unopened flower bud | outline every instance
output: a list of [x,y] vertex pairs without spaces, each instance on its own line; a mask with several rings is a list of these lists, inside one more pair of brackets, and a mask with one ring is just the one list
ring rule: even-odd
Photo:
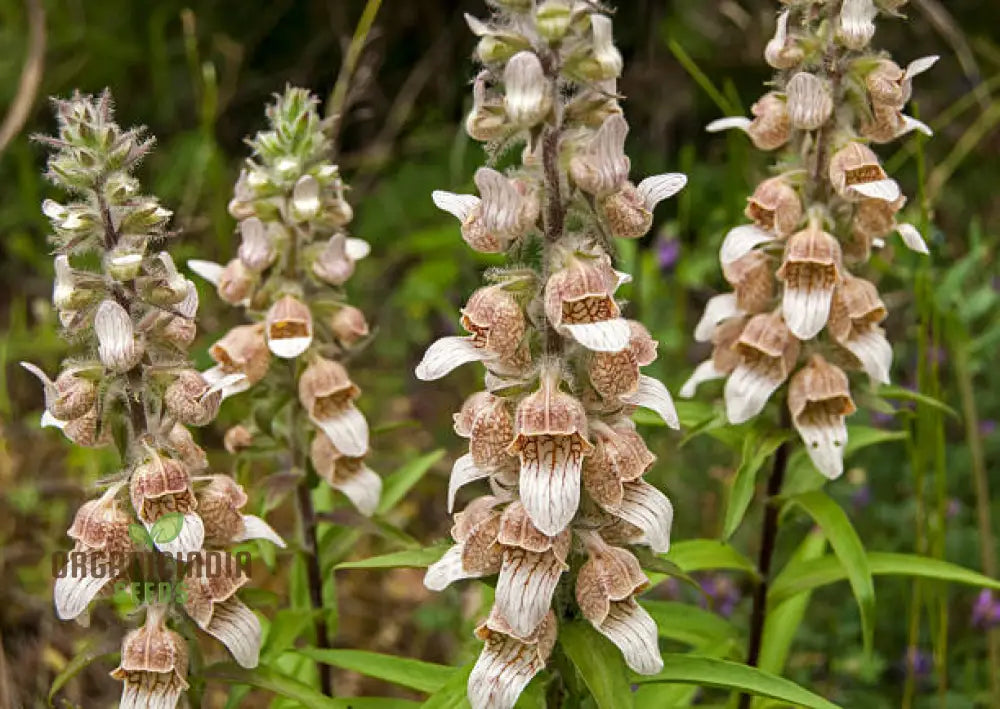
[[81,287],[77,282],[77,278],[66,255],[57,255],[54,261],[55,277],[52,300],[55,307],[61,311],[73,311],[78,310],[93,302],[98,295],[96,291]]
[[253,290],[256,281],[255,274],[246,267],[240,258],[230,260],[220,275],[217,287],[218,294],[224,301],[232,305],[238,305],[249,298]]
[[645,198],[633,184],[627,182],[622,186],[621,190],[600,200],[600,207],[606,219],[612,235],[619,238],[630,239],[637,239],[647,235],[653,223],[653,213],[647,206]]
[[269,309],[266,320],[266,335],[268,346],[276,356],[286,359],[294,358],[305,352],[312,345],[313,333],[313,324],[311,312],[305,304],[294,296],[286,295],[280,299]]
[[312,175],[304,175],[295,182],[291,200],[291,216],[296,221],[307,221],[316,217],[319,212],[321,206],[319,182]]
[[877,14],[877,10],[872,0],[844,0],[841,10],[839,27],[837,35],[841,42],[850,49],[861,50],[865,48],[874,36],[875,30],[874,20]]
[[509,60],[504,70],[505,99],[504,104],[508,118],[518,127],[529,128],[542,121],[551,109],[552,99],[550,88],[540,61],[535,53],[530,51],[520,51]]
[[231,455],[235,455],[253,444],[253,436],[249,430],[244,425],[236,425],[226,430],[224,437],[224,447]]
[[190,471],[199,471],[208,467],[208,458],[204,450],[196,444],[190,431],[181,423],[175,423],[169,432],[166,438],[170,448],[183,465]]
[[143,258],[143,251],[132,245],[127,244],[118,246],[107,253],[105,268],[108,274],[117,281],[123,282],[135,279],[140,274]]
[[104,366],[113,371],[123,373],[133,368],[141,361],[143,354],[143,346],[135,339],[133,324],[128,312],[116,302],[111,300],[104,300],[98,307],[94,321],[94,331],[98,340],[100,360]]
[[587,145],[570,160],[569,171],[573,180],[582,190],[597,196],[604,196],[618,191],[627,180],[631,162],[624,152],[625,141],[629,126],[621,114],[612,114],[606,119]]
[[551,42],[559,41],[565,36],[570,26],[572,11],[571,3],[567,0],[547,0],[539,5],[535,11],[536,25],[541,36]]
[[277,256],[272,240],[264,224],[259,218],[252,216],[240,222],[241,244],[238,251],[240,259],[244,266],[251,271],[259,273],[265,270],[273,263]]
[[362,311],[355,307],[346,305],[339,308],[331,318],[330,325],[333,333],[342,344],[349,347],[369,335],[369,326]]
[[164,402],[168,411],[176,419],[187,426],[204,426],[211,422],[217,414],[222,400],[222,390],[213,389],[197,370],[183,370],[167,388],[164,395]]
[[596,80],[603,80],[615,78],[620,76],[623,66],[622,56],[614,44],[613,31],[613,24],[611,18],[595,13],[590,16],[593,38],[593,58],[597,71],[587,77]]
[[807,72],[798,72],[790,79],[786,88],[788,116],[792,126],[804,130],[815,130],[822,126],[830,117],[833,111],[833,102],[829,85],[827,81]]
[[178,272],[171,256],[166,252],[160,252],[150,266],[151,275],[141,277],[139,285],[143,298],[148,302],[164,307],[175,305],[184,300],[189,295],[189,282],[187,278]]

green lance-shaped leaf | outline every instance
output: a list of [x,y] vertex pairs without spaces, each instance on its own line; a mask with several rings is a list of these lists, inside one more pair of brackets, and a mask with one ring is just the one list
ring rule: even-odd
[[678,654],[663,654],[664,668],[659,674],[649,676],[633,675],[631,681],[640,684],[667,682],[718,688],[765,697],[810,709],[838,709],[837,705],[811,692],[791,681],[746,665],[710,657]]
[[755,577],[759,575],[755,564],[747,557],[728,544],[714,539],[694,539],[681,541],[673,544],[669,552],[664,555],[666,559],[673,562],[685,572],[690,573],[706,570],[726,569],[745,572]]
[[599,709],[630,709],[633,705],[631,689],[628,679],[628,673],[621,653],[616,646],[599,633],[587,621],[575,621],[560,628],[559,640],[561,648],[578,670]]
[[184,515],[179,512],[171,512],[163,515],[152,524],[149,530],[149,536],[155,544],[161,544],[168,543],[176,539],[179,535],[182,529],[184,521]]
[[640,603],[656,622],[659,636],[687,644],[694,647],[699,647],[709,644],[715,644],[737,639],[737,631],[726,619],[715,613],[690,604],[671,601],[648,600]]
[[318,662],[352,671],[421,692],[434,693],[443,688],[458,671],[453,667],[407,658],[367,651],[343,649],[323,649],[308,647],[296,651]]
[[758,473],[765,463],[790,436],[785,430],[764,435],[754,431],[744,439],[741,462],[733,481],[724,519],[723,539],[729,539],[740,525],[753,497]]
[[443,449],[434,451],[408,462],[386,477],[383,484],[383,492],[377,510],[380,515],[392,510],[413,486],[417,484],[436,462],[442,458],[445,452]]
[[[765,620],[758,666],[762,670],[778,674],[782,674],[792,643],[811,599],[811,594],[805,593],[797,596],[793,601],[770,607]],[[824,554],[828,542],[821,533],[811,531],[796,549],[786,567],[818,558]]]
[[[867,557],[872,573],[877,576],[901,576],[948,582],[1000,591],[1000,580],[991,578],[983,574],[946,561],[917,555],[883,552],[868,552]],[[818,559],[790,564],[776,577],[769,590],[769,602],[773,607],[784,603],[798,595],[820,587],[848,579],[846,571],[836,556],[825,556]]]
[[436,545],[420,549],[399,551],[359,560],[348,561],[337,564],[334,568],[338,570],[353,569],[417,568],[425,568],[439,560],[451,545]]
[[865,653],[870,653],[873,647],[875,616],[875,594],[872,572],[865,549],[845,512],[834,500],[821,491],[812,491],[790,498],[787,504],[801,507],[819,526],[830,543],[847,576],[860,612]]

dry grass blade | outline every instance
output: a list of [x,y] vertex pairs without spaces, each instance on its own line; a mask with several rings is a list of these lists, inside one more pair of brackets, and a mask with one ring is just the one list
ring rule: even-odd
[[46,42],[45,13],[41,0],[26,0],[29,26],[29,40],[27,57],[21,73],[17,94],[0,127],[0,154],[2,154],[11,141],[22,129],[27,119],[38,92],[43,73]]

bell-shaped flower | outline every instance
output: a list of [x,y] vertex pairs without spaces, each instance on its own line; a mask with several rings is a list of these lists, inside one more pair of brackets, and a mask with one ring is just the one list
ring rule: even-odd
[[734,346],[739,357],[739,362],[726,382],[725,393],[727,416],[732,424],[742,423],[752,418],[762,411],[770,397],[788,377],[797,360],[801,344],[785,323],[779,311],[768,314],[760,314],[750,319]]
[[238,251],[239,259],[246,268],[253,272],[260,273],[272,265],[277,257],[277,250],[265,224],[257,216],[252,216],[241,221],[239,227],[241,238],[241,243]]
[[206,380],[213,384],[231,375],[243,375],[242,379],[229,385],[222,390],[223,399],[246,390],[263,379],[270,367],[270,351],[265,336],[265,325],[257,324],[236,326],[209,348],[209,354],[217,365],[201,374]]
[[848,275],[836,289],[831,308],[828,329],[834,340],[852,354],[873,382],[888,384],[893,356],[892,348],[879,324],[887,317],[887,310],[878,293],[876,286],[868,281]]
[[457,194],[438,190],[432,193],[432,198],[436,206],[458,218],[462,224],[461,231],[463,239],[475,250],[485,253],[500,253],[535,227],[540,213],[540,204],[536,191],[524,180],[507,178],[504,174],[490,168],[478,168],[474,179],[481,196]]
[[765,180],[758,185],[753,194],[748,199],[745,215],[754,222],[756,226],[781,238],[791,235],[797,228],[803,217],[802,203],[797,191],[781,176]]
[[103,425],[98,414],[97,401],[89,410],[79,417],[69,420],[61,420],[52,415],[50,411],[46,410],[41,417],[40,424],[41,428],[50,427],[58,428],[74,444],[84,447],[102,447],[112,442],[111,430],[108,426]]
[[790,36],[788,32],[788,24],[790,11],[786,10],[779,15],[777,19],[775,34],[765,47],[765,58],[768,64],[776,69],[791,69],[803,61],[804,53],[794,36]]
[[782,264],[775,276],[784,283],[782,307],[785,322],[793,334],[801,340],[813,339],[827,323],[834,290],[842,277],[842,257],[841,248],[836,238],[817,227],[812,226],[789,237],[786,247]]
[[62,620],[74,619],[86,612],[89,604],[98,593],[118,576],[113,569],[114,557],[132,551],[133,547],[129,532],[132,517],[119,506],[115,498],[122,485],[117,484],[108,489],[100,498],[86,502],[79,508],[67,533],[75,542],[74,553],[84,553],[85,564],[76,564],[70,559],[55,580],[54,589],[54,598],[57,615]]
[[774,271],[772,258],[762,251],[754,250],[731,262],[723,264],[723,275],[734,291],[738,310],[750,313],[758,313],[769,308],[774,296]]
[[485,641],[485,645],[470,674],[467,693],[472,709],[512,709],[521,693],[535,675],[544,668],[557,639],[557,621],[554,613],[550,611],[538,628],[529,637],[518,637],[503,621],[494,614],[476,630],[476,636]]
[[219,297],[225,302],[231,305],[246,305],[252,295],[257,282],[258,275],[249,269],[239,257],[229,261],[220,273],[216,287]]
[[940,58],[932,55],[920,58],[910,63],[904,71],[895,62],[887,58],[880,59],[870,71],[865,75],[865,84],[871,100],[874,105],[883,105],[900,111],[910,99],[912,94],[912,81],[914,77],[929,70]]
[[508,119],[518,128],[530,128],[541,122],[551,110],[553,100],[550,83],[546,76],[538,56],[533,51],[521,51],[511,57],[504,68],[503,83],[505,88],[504,105]]
[[623,419],[613,425],[598,421],[591,423],[591,432],[595,448],[593,453],[585,460],[582,472],[582,483],[589,496],[602,507],[615,509],[621,506],[624,498],[624,483],[637,481],[652,468],[656,458],[649,450],[644,441],[629,421]]
[[618,191],[598,199],[598,207],[605,219],[612,235],[619,238],[633,239],[640,238],[649,232],[653,222],[653,211],[659,202],[672,196],[681,190],[687,184],[687,176],[677,173],[667,173],[643,179],[637,187],[627,180]]
[[142,627],[127,634],[122,643],[121,658],[119,666],[109,674],[123,683],[119,709],[174,709],[189,686],[186,680],[188,671],[188,651],[186,640],[179,634],[166,628],[166,606],[148,606],[146,621]]
[[757,101],[751,108],[753,120],[743,117],[727,117],[713,121],[705,128],[709,132],[718,132],[731,129],[738,129],[747,133],[754,145],[759,149],[767,151],[774,150],[783,146],[790,140],[792,127],[785,98],[774,92],[770,92]]
[[449,481],[448,502],[448,512],[452,511],[457,491],[466,484],[488,477],[494,473],[516,469],[517,461],[507,451],[514,438],[514,420],[508,402],[504,399],[487,392],[478,392],[467,399],[459,413],[454,416],[456,434],[469,439],[469,453],[460,457],[454,464]]
[[304,353],[311,346],[313,339],[313,320],[309,307],[293,295],[285,295],[272,305],[267,314],[265,322],[265,332],[268,346],[272,353],[283,359],[293,359]]
[[575,593],[581,612],[599,632],[618,646],[630,668],[640,674],[655,674],[664,668],[658,645],[658,634],[655,621],[633,598],[651,584],[642,571],[637,559],[626,549],[610,546],[596,532],[587,532],[581,535],[587,548],[588,559],[580,569],[576,582]]
[[640,367],[647,366],[656,360],[658,343],[653,339],[646,328],[637,321],[629,320],[630,337],[627,347],[618,352],[594,352],[589,356],[587,369],[588,377],[595,390],[606,400],[616,400],[636,393],[639,387],[641,374]]
[[474,500],[461,512],[455,515],[451,535],[456,543],[436,562],[428,567],[423,584],[430,590],[439,591],[458,580],[483,577],[499,573],[502,562],[503,549],[497,539],[500,527],[501,512],[495,509],[506,500],[493,496],[484,496]]
[[162,542],[154,538],[154,542],[159,550],[171,553],[186,553],[201,550],[205,532],[203,523],[197,512],[197,500],[193,492],[190,475],[182,463],[177,460],[149,451],[144,459],[135,467],[130,477],[130,495],[133,507],[141,522],[149,529],[164,515],[170,513],[181,513],[183,518],[178,535],[173,540]]
[[354,401],[360,394],[360,389],[352,382],[346,369],[339,362],[317,356],[312,359],[299,379],[298,388],[300,402],[307,411],[311,421],[326,435],[343,456],[361,457],[368,451],[369,429],[363,414],[354,406]]
[[465,122],[465,129],[469,136],[478,141],[487,142],[500,138],[506,131],[506,115],[503,102],[499,97],[492,96],[488,93],[486,83],[489,73],[484,71],[479,74],[473,84],[473,107]]
[[98,341],[98,354],[103,365],[110,370],[120,373],[128,372],[141,361],[144,351],[141,343],[135,337],[133,322],[127,311],[118,303],[112,300],[105,300],[98,306],[94,319],[94,331]]
[[628,323],[622,318],[620,309],[613,296],[619,284],[619,275],[612,269],[610,258],[603,254],[596,257],[576,252],[567,256],[561,268],[550,276],[545,286],[545,311],[550,323],[559,331],[567,334],[587,349],[594,351],[617,352],[627,347],[630,334]]
[[248,503],[248,498],[243,488],[227,475],[216,474],[209,477],[208,483],[197,491],[198,511],[205,528],[205,544],[223,547],[251,539],[267,539],[281,548],[285,548],[285,541],[259,516],[243,514],[241,510]]
[[503,546],[502,561],[497,582],[492,616],[502,618],[517,637],[528,637],[539,627],[549,611],[553,595],[563,573],[569,570],[566,560],[571,547],[571,532],[567,529],[554,536],[545,535],[533,524],[523,504],[515,500],[504,511],[500,520],[497,540]]
[[874,21],[878,11],[873,0],[844,0],[841,7],[839,25],[837,31],[837,35],[841,42],[850,49],[859,50],[865,49],[875,34],[875,26]]
[[587,439],[587,415],[581,403],[572,396],[559,391],[558,372],[544,372],[538,390],[521,401],[515,414],[515,438],[508,450],[520,458],[520,475],[519,482],[521,499],[533,523],[544,534],[554,536],[567,527],[577,510],[580,492],[580,476],[584,458],[589,455],[593,447]]
[[42,383],[44,390],[46,409],[55,418],[62,421],[71,421],[87,414],[95,405],[97,398],[97,385],[93,380],[80,374],[81,370],[71,367],[63,370],[54,382],[37,366],[28,362],[21,362],[22,366],[37,377]]
[[826,123],[832,115],[834,106],[829,82],[809,72],[798,72],[789,81],[786,87],[788,117],[791,124],[794,128],[805,130],[816,130]]
[[840,196],[849,201],[858,202],[866,198],[880,200],[892,203],[900,198],[901,192],[897,183],[887,176],[876,154],[867,146],[858,142],[850,142],[834,154],[830,161],[829,170],[830,181]]
[[[228,380],[221,379],[211,384],[202,374],[195,370],[186,369],[179,372],[172,383],[164,391],[164,405],[171,416],[184,425],[197,427],[204,426],[211,422],[217,414],[222,400],[223,388],[228,385]],[[229,379],[242,377],[242,375],[229,375]]]
[[318,475],[335,489],[340,491],[347,497],[360,513],[369,517],[375,512],[381,495],[382,485],[381,478],[365,464],[363,458],[344,455],[323,431],[318,431],[313,438],[310,449],[310,458]]
[[475,361],[482,361],[500,369],[518,371],[530,362],[530,356],[524,340],[527,327],[524,313],[516,297],[502,284],[479,289],[470,298],[462,312],[461,325],[471,334],[467,336],[451,336],[439,339],[430,346],[416,369],[416,376],[420,379],[426,381],[439,379],[463,364]]
[[857,410],[851,396],[847,375],[840,369],[829,363],[820,355],[814,354],[806,365],[791,380],[788,392],[788,404],[794,425],[804,443],[809,456],[818,470],[828,479],[837,479],[843,472],[843,457],[848,434],[844,418]]
[[[713,325],[710,332],[703,341],[710,341],[713,345],[712,356],[699,364],[686,382],[682,386],[678,394],[683,398],[692,398],[701,383],[726,377],[734,371],[739,362],[739,356],[734,348],[747,322],[747,316],[739,311],[732,313]],[[727,294],[716,298],[734,298],[734,294]]]
[[314,274],[324,281],[332,285],[340,286],[347,282],[353,274],[355,269],[355,262],[347,253],[347,239],[343,233],[337,233],[330,238],[314,262],[312,268]]
[[258,663],[262,637],[262,630],[259,618],[235,595],[249,580],[232,555],[217,551],[189,555],[185,570],[186,597],[183,602],[184,609],[200,628],[222,642],[240,666],[253,669]]

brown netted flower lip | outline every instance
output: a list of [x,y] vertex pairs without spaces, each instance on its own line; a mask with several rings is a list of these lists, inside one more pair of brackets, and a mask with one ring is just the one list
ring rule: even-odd
[[188,512],[197,508],[197,501],[192,491],[190,477],[183,464],[173,459],[155,454],[134,469],[130,482],[130,493],[133,506],[142,521],[153,522],[166,512]]
[[527,351],[523,344],[526,326],[523,312],[515,297],[500,285],[478,289],[471,297],[462,311],[461,325],[472,335],[475,346],[497,353],[504,360],[516,360],[522,363],[527,357]]

